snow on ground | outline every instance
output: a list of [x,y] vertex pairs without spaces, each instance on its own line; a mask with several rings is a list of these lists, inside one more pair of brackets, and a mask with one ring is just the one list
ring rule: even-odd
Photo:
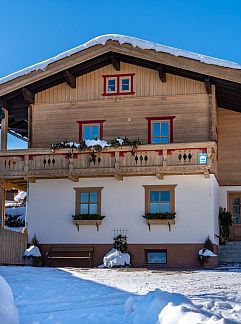
[[19,322],[18,311],[14,303],[13,296],[11,289],[7,282],[6,282],[2,276],[0,276],[0,323],[3,324],[18,324]]
[[[162,271],[138,269],[82,269],[70,268],[60,269],[2,266],[0,270],[0,274],[4,277],[12,288],[16,304],[19,310],[20,318],[20,323],[47,324],[59,323],[64,324],[103,324],[151,324],[157,323],[158,313],[160,324],[180,324],[211,323],[222,324],[241,323],[241,271]],[[154,315],[155,323],[151,317],[149,321],[143,317],[149,314]],[[198,317],[198,322],[193,319]],[[222,317],[228,320],[219,319]],[[205,318],[209,318],[208,322]]]

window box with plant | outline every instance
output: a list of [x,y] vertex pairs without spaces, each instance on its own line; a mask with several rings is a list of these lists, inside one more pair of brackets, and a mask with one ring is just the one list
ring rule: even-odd
[[171,225],[175,225],[175,220],[176,212],[174,212],[175,208],[175,185],[166,186],[144,185],[145,191],[145,213],[143,216],[145,219],[150,231],[150,225],[169,225],[169,232],[171,229]]
[[103,224],[102,223],[102,221],[105,216],[103,216],[95,214],[80,214],[78,215],[74,215],[72,216],[73,220],[73,224],[76,225],[76,226],[79,232],[79,226],[82,225],[96,225],[98,231],[99,225]]

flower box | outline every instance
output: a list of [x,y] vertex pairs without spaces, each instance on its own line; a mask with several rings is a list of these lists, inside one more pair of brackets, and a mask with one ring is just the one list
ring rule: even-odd
[[155,225],[174,225],[175,223],[175,219],[146,219],[146,224]]
[[93,220],[89,219],[85,220],[73,220],[73,223],[77,228],[79,232],[79,226],[86,225],[95,225],[97,229],[98,232],[99,228],[99,224],[100,225],[102,224],[102,220],[100,219]]

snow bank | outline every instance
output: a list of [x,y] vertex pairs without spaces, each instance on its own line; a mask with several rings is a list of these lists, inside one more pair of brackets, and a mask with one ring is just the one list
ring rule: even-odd
[[0,276],[0,323],[5,324],[15,324],[19,323],[19,320],[18,311],[15,305],[11,288],[3,278],[4,277]]
[[45,70],[48,65],[52,63],[82,51],[86,49],[100,44],[105,45],[108,40],[118,41],[121,44],[127,43],[132,45],[133,47],[137,47],[142,49],[153,50],[166,53],[171,54],[175,56],[179,56],[188,58],[192,59],[208,64],[231,68],[236,69],[241,69],[241,65],[237,63],[215,58],[200,54],[171,47],[140,39],[128,36],[116,34],[107,34],[92,39],[87,42],[72,49],[59,54],[56,56],[46,60],[23,69],[6,76],[0,79],[0,84],[4,83],[19,77],[30,73],[34,71]]
[[39,248],[36,246],[33,245],[31,246],[27,249],[25,251],[24,256],[27,257],[41,257],[41,254]]
[[211,251],[208,249],[204,248],[200,250],[199,251],[199,256],[210,256],[208,257],[218,256],[215,254]]
[[125,304],[125,310],[127,317],[131,318],[133,324],[144,324],[148,323],[163,324],[224,324],[228,324],[228,322],[223,319],[218,318],[214,316],[209,317],[205,314],[186,297],[184,295],[162,291],[158,289],[154,290],[156,291],[152,291],[143,296],[138,296],[136,297],[130,296],[127,300]]
[[106,267],[111,268],[115,266],[123,266],[130,265],[130,255],[127,253],[122,253],[122,252],[114,248],[104,256],[103,261],[103,265],[100,267]]

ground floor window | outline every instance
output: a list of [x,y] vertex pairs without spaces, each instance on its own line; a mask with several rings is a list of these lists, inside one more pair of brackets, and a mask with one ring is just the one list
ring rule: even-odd
[[146,250],[146,264],[167,264],[167,250]]
[[175,212],[175,185],[165,186],[146,185],[145,187],[144,185],[145,191],[145,212],[148,213],[154,214],[159,213],[164,213]]
[[101,193],[102,187],[93,187],[95,188],[89,187],[91,188],[75,188],[76,194],[76,211],[75,209],[76,215],[82,214],[80,215],[100,215],[101,213]]

